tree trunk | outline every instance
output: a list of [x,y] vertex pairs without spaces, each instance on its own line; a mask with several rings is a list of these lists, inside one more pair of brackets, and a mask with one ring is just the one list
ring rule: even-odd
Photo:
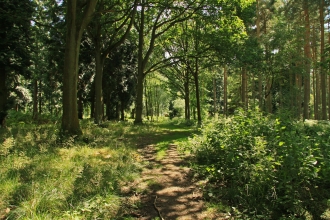
[[149,119],[149,103],[147,91],[147,79],[145,79],[144,84],[145,89],[144,87],[145,99],[145,107],[146,113],[145,111],[146,115],[148,121]]
[[33,81],[33,88],[34,86],[33,91],[33,120],[36,120],[38,117],[38,81],[39,80],[35,79]]
[[322,119],[325,120],[327,119],[327,114],[326,107],[327,109],[326,96],[326,74],[324,70],[325,60],[325,53],[324,55],[325,49],[325,42],[324,23],[324,0],[321,0],[319,12],[320,16],[320,22],[321,34],[320,32],[321,38],[320,48],[321,60],[320,72],[321,78],[321,93],[322,115]]
[[246,111],[248,109],[247,96],[247,78],[246,67],[243,67],[242,70],[242,81],[241,79],[242,86],[241,84],[242,89],[241,93],[241,97],[243,108]]
[[78,119],[83,119],[84,107],[83,102],[82,91],[79,91],[78,94]]
[[143,57],[144,41],[144,14],[145,6],[146,5],[142,4],[141,9],[141,18],[139,34],[138,51],[138,71],[137,75],[136,96],[136,100],[135,115],[135,119],[134,123],[136,124],[140,124],[142,123],[143,103],[143,96],[144,68],[144,61]]
[[[328,118],[330,121],[330,78],[328,75]],[[330,45],[330,31],[328,34],[328,42]],[[328,30],[330,27],[330,21],[328,21]],[[330,68],[330,63],[329,65],[329,70]]]
[[115,118],[118,122],[120,118],[120,116],[121,109],[120,102],[117,102],[116,105],[115,114]]
[[270,78],[267,79],[266,92],[266,105],[267,111],[268,113],[272,113],[273,112],[272,99],[272,83]]
[[297,118],[300,119],[301,117],[302,98],[302,79],[301,74],[297,73],[299,74],[296,74],[296,104],[297,114]]
[[[262,81],[263,81],[262,77],[262,73],[261,70],[258,74],[258,95],[259,105],[259,109],[262,110],[263,108],[263,96],[262,91],[263,93],[262,85]],[[260,40],[260,21],[259,4],[259,0],[257,0],[257,19],[256,23],[257,33],[257,37],[258,43]]]
[[305,25],[305,43],[304,47],[305,65],[304,84],[304,110],[303,119],[309,119],[309,112],[310,92],[310,57],[311,59],[310,50],[310,26],[309,17],[308,0],[304,0],[303,7],[304,7]]
[[101,57],[101,46],[99,41],[97,41],[95,47],[95,63],[96,67],[95,78],[95,109],[94,118],[95,124],[99,124],[102,123],[103,117],[102,103],[103,103],[102,85],[103,69],[103,61]]
[[[196,97],[197,117],[198,125],[201,125],[202,121],[201,114],[200,95],[199,86],[199,67],[198,58],[196,55],[195,60],[195,70],[194,77]],[[199,25],[200,25],[198,20],[197,19],[195,26],[196,24],[195,31],[196,36],[195,41],[195,51],[198,52],[199,48],[199,40],[197,35],[199,30]]]
[[90,118],[94,118],[95,108],[95,78],[94,80],[91,87],[90,94],[90,105],[91,103],[90,110]]
[[201,117],[201,111],[200,100],[199,83],[199,72],[198,63],[198,59],[196,56],[195,61],[195,70],[194,77],[196,97],[197,117],[198,124],[201,125],[202,120]]
[[1,127],[5,127],[5,121],[7,114],[7,107],[6,109],[7,101],[7,90],[6,86],[7,74],[5,68],[5,66],[0,64],[0,125]]
[[313,26],[313,37],[312,52],[313,68],[312,86],[313,86],[314,105],[314,118],[315,120],[319,120],[321,118],[319,112],[319,107],[321,98],[320,89],[320,75],[317,70],[317,63],[318,59],[317,54],[317,48],[316,35],[315,26]]
[[62,124],[61,126],[62,132],[66,133],[70,135],[78,135],[82,134],[80,127],[78,118],[77,103],[77,93],[78,71],[78,64],[80,47],[81,39],[83,32],[90,20],[96,5],[97,0],[87,0],[83,10],[81,8],[77,8],[77,0],[67,0],[67,4],[66,21],[67,25],[66,40],[64,60],[63,87],[63,107]]
[[39,88],[38,98],[39,112],[39,114],[42,114],[43,110],[42,112],[42,82],[40,79],[39,81],[38,85],[39,83],[38,90]]
[[190,120],[191,116],[190,111],[190,97],[189,80],[189,71],[187,67],[185,73],[185,74],[184,78],[185,77],[184,85],[185,97],[185,118],[186,120]]
[[227,68],[225,65],[224,70],[224,115],[227,119],[228,113],[228,104],[227,100],[228,102],[227,93],[227,77],[228,79],[227,72]]
[[217,99],[216,84],[216,79],[214,76],[213,81],[213,106],[214,116],[216,119],[217,115]]
[[122,102],[120,105],[121,108],[120,111],[121,109],[120,120],[123,121],[125,120],[125,111],[123,110],[125,110],[123,106],[124,106]]

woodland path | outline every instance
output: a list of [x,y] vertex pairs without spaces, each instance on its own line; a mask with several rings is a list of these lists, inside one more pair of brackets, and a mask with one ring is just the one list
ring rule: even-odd
[[[146,146],[139,150],[143,161],[149,161],[146,167],[142,172],[141,177],[125,188],[123,188],[123,192],[129,192],[130,196],[126,198],[127,202],[131,208],[127,215],[136,219],[143,220],[161,219],[168,220],[219,219],[226,219],[224,215],[214,213],[206,210],[205,203],[203,199],[201,187],[203,183],[193,179],[193,175],[184,157],[178,153],[176,145],[170,144],[164,157],[160,160],[155,159],[156,152],[153,145]],[[135,209],[133,208],[135,203]]]

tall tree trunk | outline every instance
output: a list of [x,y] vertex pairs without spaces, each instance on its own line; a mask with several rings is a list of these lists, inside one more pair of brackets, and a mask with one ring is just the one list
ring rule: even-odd
[[103,117],[103,110],[102,106],[103,102],[102,85],[103,71],[103,61],[101,55],[101,46],[99,41],[97,41],[95,47],[95,62],[96,66],[95,79],[95,109],[94,118],[95,124],[99,124],[102,123]]
[[[263,108],[263,94],[262,83],[263,79],[262,77],[262,73],[261,70],[258,74],[258,91],[259,109],[262,110]],[[257,29],[257,39],[259,43],[260,41],[260,11],[259,13],[260,8],[259,4],[260,4],[259,0],[257,0],[257,11],[256,9],[257,15],[256,27]]]
[[[201,114],[200,95],[199,86],[199,60],[197,55],[195,58],[195,70],[194,77],[196,97],[197,117],[198,125],[201,125],[202,121]],[[198,52],[199,48],[199,44],[198,33],[200,26],[199,21],[197,20],[195,25],[195,51]]]
[[228,79],[227,72],[227,68],[225,65],[224,70],[224,116],[227,117],[228,115],[228,105],[227,90],[227,80],[228,82],[227,77]]
[[214,77],[213,80],[213,106],[214,116],[216,119],[217,115],[217,98],[216,83],[216,77]]
[[[330,78],[328,75],[328,118],[330,121]],[[330,44],[330,31],[328,34],[328,44]],[[328,21],[328,29],[330,29],[330,21]],[[330,68],[330,63],[329,65],[329,70]]]
[[[191,69],[189,65],[190,65],[190,62],[187,60],[185,60],[184,80],[184,84],[185,102],[185,119],[189,121],[191,117],[191,113],[190,98],[190,86],[189,88],[190,80],[190,71]],[[184,52],[185,56],[186,56],[188,52],[189,44],[188,35],[186,35],[184,41]],[[188,23],[186,20],[183,27],[185,32],[187,32],[188,28]]]
[[199,72],[198,59],[196,56],[195,61],[195,70],[194,77],[196,97],[197,117],[198,124],[201,125],[202,120],[201,115],[200,97],[199,86]]
[[291,109],[295,109],[295,86],[294,75],[292,71],[292,66],[293,66],[291,63],[290,67],[291,65],[291,70],[288,71],[290,71],[289,80],[289,85],[290,85],[289,89],[290,99],[289,108]]
[[305,43],[304,47],[305,65],[304,84],[304,110],[303,119],[309,119],[309,112],[310,92],[310,57],[311,59],[310,50],[310,28],[309,15],[308,0],[304,0],[303,7],[304,7],[305,25]]
[[135,115],[135,119],[134,124],[138,124],[142,123],[143,103],[143,96],[144,68],[144,61],[143,57],[144,41],[144,30],[145,14],[144,16],[145,8],[144,1],[142,2],[141,11],[141,17],[139,33],[138,52],[138,71],[137,75],[136,96],[136,100]]
[[297,118],[300,119],[301,117],[302,100],[302,78],[301,74],[297,73],[299,74],[296,74],[296,104],[297,114]]
[[125,120],[125,111],[123,103],[120,104],[120,111],[121,109],[120,113],[121,112],[120,116],[120,120],[123,121]]
[[241,77],[242,76],[241,82],[242,86],[241,84],[242,89],[241,93],[241,97],[243,108],[246,111],[248,109],[247,98],[247,76],[246,67],[243,67],[242,69],[242,73]]
[[157,121],[158,121],[158,120],[160,113],[160,108],[159,97],[160,99],[159,94],[159,89],[158,91],[159,86],[158,84],[155,88],[155,104]]
[[67,0],[67,4],[66,21],[67,25],[66,40],[64,60],[63,85],[63,107],[62,124],[61,126],[62,132],[66,133],[70,135],[77,135],[82,134],[80,127],[78,118],[77,103],[77,93],[78,71],[78,64],[80,47],[81,39],[83,32],[90,20],[96,6],[97,0],[87,0],[83,10],[81,8],[77,8],[77,0]]
[[33,118],[35,121],[38,117],[38,81],[39,80],[35,79],[33,81]]
[[154,98],[153,100],[152,86],[150,86],[149,90],[148,88],[148,92],[147,95],[148,93],[149,105],[149,114],[151,118],[151,121],[153,121],[154,111],[154,102],[153,104]]
[[272,99],[272,81],[269,77],[267,80],[266,91],[266,105],[267,111],[268,113],[272,113],[273,112]]
[[186,115],[185,119],[188,120],[190,120],[191,116],[190,105],[190,96],[189,81],[190,81],[189,78],[189,74],[187,71],[185,78],[186,78],[185,81],[184,85],[185,89],[185,103]]
[[317,70],[317,63],[318,59],[317,54],[317,48],[316,35],[315,26],[313,26],[313,37],[312,52],[313,68],[313,78],[312,76],[313,81],[312,83],[313,87],[314,105],[314,118],[315,120],[319,120],[321,118],[319,114],[319,107],[321,98],[320,89],[320,75]]
[[321,62],[320,70],[321,80],[321,91],[322,115],[322,119],[325,120],[327,119],[327,114],[326,107],[327,109],[326,96],[326,74],[324,70],[325,60],[325,42],[324,23],[324,4],[325,6],[324,0],[319,0],[321,1],[320,4],[319,12],[320,16],[320,22],[321,34],[320,32],[321,38],[320,48]]
[[149,121],[149,103],[147,91],[147,79],[145,79],[144,81],[144,85],[145,89],[144,87],[145,99],[145,104],[146,116]]
[[95,108],[95,78],[94,80],[91,87],[90,94],[90,104],[91,102],[90,111],[90,118],[94,118]]
[[42,112],[42,81],[40,80],[38,81],[39,87],[38,85],[39,90],[38,97],[38,101],[39,103],[38,102],[39,108],[39,114],[42,114],[43,110]]
[[7,101],[7,90],[6,86],[7,74],[5,68],[5,66],[0,64],[0,125],[1,127],[5,127],[5,119],[7,115],[7,107],[6,109]]
[[78,94],[78,119],[83,119],[84,107],[83,102],[82,91],[79,91]]

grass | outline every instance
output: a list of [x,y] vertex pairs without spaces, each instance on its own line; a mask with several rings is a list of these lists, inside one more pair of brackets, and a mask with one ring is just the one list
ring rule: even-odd
[[8,128],[0,131],[0,219],[110,219],[120,217],[122,212],[121,207],[123,201],[120,188],[127,182],[133,181],[140,173],[144,164],[136,150],[148,144],[153,144],[157,150],[158,159],[163,157],[168,145],[179,143],[187,139],[190,134],[195,131],[194,127],[165,122],[156,124],[147,124],[136,126],[129,122],[107,122],[100,126],[95,125],[91,120],[82,120],[81,125],[84,135],[80,137],[74,137],[62,139],[57,135],[59,128],[56,119],[35,123],[29,120],[29,116],[19,115],[16,120],[12,117],[8,122]]

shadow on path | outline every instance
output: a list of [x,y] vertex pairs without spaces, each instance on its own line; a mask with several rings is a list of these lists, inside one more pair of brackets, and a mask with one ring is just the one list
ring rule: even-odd
[[139,204],[139,210],[131,215],[141,220],[156,219],[174,220],[179,219],[226,219],[222,217],[206,211],[199,182],[193,180],[193,176],[191,170],[186,167],[187,164],[182,157],[178,154],[176,145],[169,145],[166,156],[160,161],[155,160],[156,153],[154,149],[153,145],[149,145],[144,148],[139,150],[144,160],[148,162],[147,168],[143,171],[140,179],[135,181],[130,188],[129,191],[134,191],[134,195],[130,197],[131,202],[134,201]]

